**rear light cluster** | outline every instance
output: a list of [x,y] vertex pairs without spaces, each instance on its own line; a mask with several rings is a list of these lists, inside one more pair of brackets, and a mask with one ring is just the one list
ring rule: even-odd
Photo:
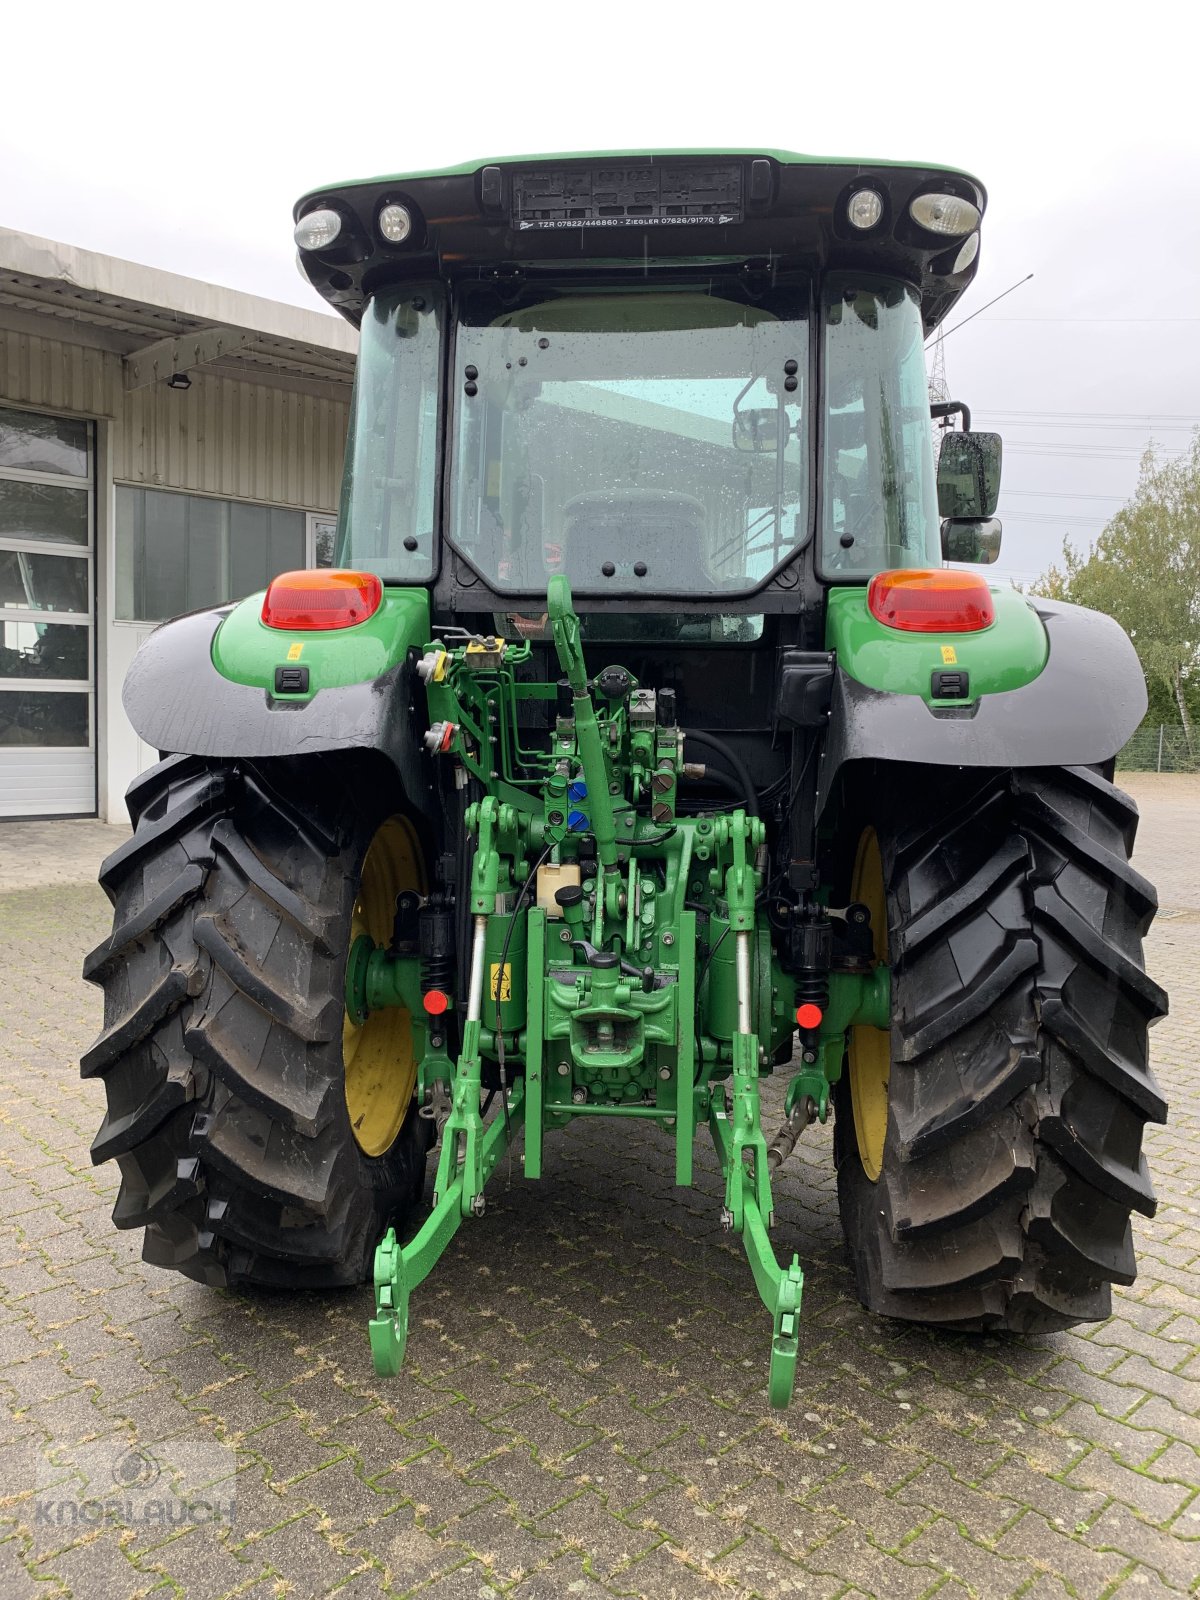
[[987,581],[981,575],[953,570],[896,569],[878,573],[870,581],[867,597],[870,613],[887,626],[901,630],[931,633],[976,631],[989,627],[995,620],[995,607]]
[[265,594],[261,614],[262,622],[272,628],[290,631],[330,630],[348,627],[365,621],[378,610],[382,600],[382,583],[376,574],[355,571],[322,569],[309,571],[293,571],[282,574],[272,581]]

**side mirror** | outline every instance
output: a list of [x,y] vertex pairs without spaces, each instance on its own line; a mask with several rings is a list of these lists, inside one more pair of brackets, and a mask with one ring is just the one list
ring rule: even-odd
[[780,410],[776,407],[746,409],[736,412],[733,418],[732,439],[734,448],[739,451],[761,453],[775,453],[781,442],[779,438]]
[[941,544],[943,558],[948,561],[977,564],[991,564],[997,560],[1001,548],[1002,524],[996,517],[982,519],[946,519],[941,524]]
[[962,432],[945,434],[942,439],[937,471],[938,506],[941,517],[953,519],[981,519],[993,517],[996,509],[1001,478],[1002,438],[994,433]]

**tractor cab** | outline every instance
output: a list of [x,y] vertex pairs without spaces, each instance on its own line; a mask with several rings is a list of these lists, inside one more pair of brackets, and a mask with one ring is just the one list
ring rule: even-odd
[[435,613],[537,637],[549,578],[567,575],[589,638],[722,645],[798,637],[797,616],[819,610],[824,585],[860,581],[885,568],[937,566],[942,557],[923,342],[975,275],[984,192],[975,179],[950,170],[746,153],[526,159],[316,190],[296,208],[301,268],[329,302],[361,327],[362,343],[338,554],[339,565],[370,569],[390,584],[433,586]]

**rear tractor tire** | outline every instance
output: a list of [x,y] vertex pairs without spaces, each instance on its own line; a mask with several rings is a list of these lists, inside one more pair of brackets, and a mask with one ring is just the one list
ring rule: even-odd
[[122,1173],[114,1223],[144,1230],[143,1257],[211,1285],[314,1288],[357,1284],[370,1275],[374,1246],[390,1222],[401,1223],[420,1198],[431,1123],[416,1114],[410,1018],[398,1009],[373,1013],[359,1029],[345,1015],[344,974],[350,943],[363,930],[387,943],[400,889],[425,889],[422,851],[413,825],[375,800],[370,781],[352,785],[344,762],[286,760],[228,763],[174,755],[138,778],[127,798],[135,834],[105,861],[100,880],[114,906],[114,932],[85,961],[84,975],[104,989],[104,1029],[81,1063],[83,1075],[103,1078],[109,1108],[91,1149],[95,1163],[115,1158]]
[[968,1330],[1044,1331],[1109,1316],[1112,1283],[1130,1284],[1136,1275],[1130,1212],[1153,1216],[1156,1202],[1141,1147],[1144,1123],[1166,1119],[1166,1104],[1148,1065],[1148,1026],[1166,1011],[1166,996],[1143,969],[1142,940],[1157,906],[1154,888],[1129,865],[1137,818],[1135,803],[1090,768],[950,776],[954,799],[940,804],[929,778],[876,785],[889,798],[850,840],[849,894],[871,906],[875,955],[892,963],[892,1029],[850,1029],[845,1072],[836,1087],[838,1188],[843,1228],[864,1306],[889,1317]]

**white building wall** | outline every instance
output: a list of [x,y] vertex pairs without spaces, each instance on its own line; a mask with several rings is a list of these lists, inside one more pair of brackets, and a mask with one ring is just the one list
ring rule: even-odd
[[[188,390],[173,390],[160,382],[126,391],[120,354],[80,343],[0,328],[0,403],[85,417],[96,422],[98,814],[110,821],[126,821],[123,797],[127,785],[156,755],[139,741],[121,708],[120,687],[137,647],[152,625],[116,621],[113,614],[115,485],[121,483],[187,491],[324,513],[337,511],[350,400],[287,389],[195,368]],[[86,338],[86,330],[77,324],[75,338]]]

